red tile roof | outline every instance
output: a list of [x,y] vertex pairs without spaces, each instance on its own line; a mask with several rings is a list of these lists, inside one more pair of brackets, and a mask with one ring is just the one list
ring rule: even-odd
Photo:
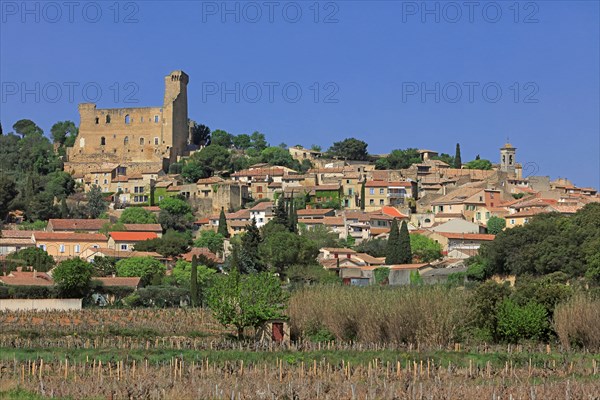
[[320,250],[324,250],[327,251],[331,253],[350,254],[355,254],[356,252],[357,251],[347,248],[323,248]]
[[264,211],[273,208],[274,204],[273,202],[260,202],[250,209],[252,211]]
[[99,230],[106,224],[110,222],[108,219],[50,219],[49,223],[54,231],[65,231],[69,230],[71,231],[84,230],[88,231],[93,230]]
[[390,206],[384,206],[381,210],[382,213],[392,217],[400,218],[401,219],[408,218],[408,216],[401,213],[397,208]]
[[109,235],[116,241],[142,241],[146,240],[155,239],[158,237],[155,232],[130,232],[127,231],[123,232],[110,232]]
[[217,263],[221,263],[224,261],[212,252],[207,248],[201,248],[193,247],[189,252],[182,255],[182,258],[186,261],[191,262],[194,255],[198,256],[202,255],[213,261]]
[[16,286],[52,286],[54,283],[52,279],[48,274],[41,272],[31,272],[11,271],[8,275],[4,276],[0,276],[0,282],[1,282],[7,285]]
[[389,265],[390,270],[409,270],[420,269],[426,267],[430,265],[429,263],[421,263],[419,264],[401,264]]
[[330,213],[334,211],[334,209],[330,208],[326,209],[305,209],[297,210],[297,215],[300,216],[323,216]]
[[368,181],[365,183],[365,187],[411,187],[411,183],[410,182],[400,181],[393,181],[375,180],[371,180],[373,181]]
[[36,231],[16,230],[4,230],[0,231],[0,237],[5,238],[31,238],[33,233],[44,232],[42,231]]
[[159,224],[124,224],[125,228],[129,231],[142,232],[158,232],[162,233],[162,226]]
[[35,232],[34,237],[36,241],[70,241],[93,242],[107,242],[107,237],[102,234],[92,233],[78,233],[56,232]]

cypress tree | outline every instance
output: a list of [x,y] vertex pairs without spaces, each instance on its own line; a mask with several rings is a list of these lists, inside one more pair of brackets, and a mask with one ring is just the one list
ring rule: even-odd
[[65,198],[63,197],[61,201],[60,208],[60,210],[61,218],[65,219],[69,218],[69,209]]
[[462,166],[461,154],[460,149],[460,145],[458,142],[456,145],[456,151],[454,161],[454,167],[460,169]]
[[386,259],[385,261],[386,265],[402,264],[401,260],[400,249],[399,233],[398,224],[396,219],[394,219],[391,225],[390,232],[386,248]]
[[293,195],[293,191],[292,193],[292,197],[290,201],[289,208],[289,228],[290,232],[295,233],[297,232],[297,214],[296,210]]
[[289,225],[288,221],[288,217],[285,204],[284,196],[283,195],[279,197],[276,209],[275,210],[275,215],[273,221],[278,224],[288,227]]
[[260,272],[264,269],[259,257],[259,247],[261,240],[260,232],[256,224],[255,218],[252,218],[251,223],[246,226],[246,231],[241,238],[241,246],[239,254],[239,270],[244,273],[251,273]]
[[412,263],[412,253],[410,243],[410,237],[406,221],[403,221],[399,233],[399,246],[400,264],[408,264]]
[[192,258],[191,267],[190,290],[190,294],[192,307],[198,307],[198,302],[199,297],[198,295],[198,291],[197,272],[198,260],[195,254]]
[[363,212],[365,210],[366,198],[365,199],[366,195],[365,181],[363,181],[361,185],[361,190],[360,207]]
[[228,229],[227,222],[223,206],[220,213],[218,228],[217,232],[223,236],[223,237],[228,238],[230,237]]

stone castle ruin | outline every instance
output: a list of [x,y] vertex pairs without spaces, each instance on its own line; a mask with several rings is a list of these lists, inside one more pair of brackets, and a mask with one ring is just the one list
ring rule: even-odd
[[98,109],[94,103],[84,103],[79,105],[80,122],[79,135],[73,148],[68,148],[65,170],[75,174],[86,174],[107,164],[115,164],[127,172],[139,173],[147,171],[168,170],[168,166],[184,154],[188,141],[189,134],[188,119],[187,90],[189,76],[182,71],[174,71],[165,77],[165,90],[163,106],[156,107]]

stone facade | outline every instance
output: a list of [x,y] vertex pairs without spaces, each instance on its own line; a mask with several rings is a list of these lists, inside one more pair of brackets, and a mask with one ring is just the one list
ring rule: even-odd
[[143,172],[149,169],[167,169],[169,164],[176,161],[178,157],[184,155],[189,136],[187,97],[187,85],[190,77],[182,71],[174,71],[165,77],[165,93],[162,107],[99,109],[93,103],[84,103],[79,105],[80,122],[79,135],[73,148],[68,149],[65,170],[73,173],[84,174],[92,172],[101,164],[114,163],[120,166],[119,174],[125,175],[129,172]]

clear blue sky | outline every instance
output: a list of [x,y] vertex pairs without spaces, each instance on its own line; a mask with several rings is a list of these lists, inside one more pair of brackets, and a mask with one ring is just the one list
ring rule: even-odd
[[[170,2],[152,1],[120,2],[117,10],[112,2],[80,2],[73,10],[59,3],[29,2],[25,10],[20,2],[2,1],[0,76],[2,87],[0,119],[6,132],[20,118],[31,118],[47,132],[56,120],[78,120],[77,104],[98,97],[94,89],[101,88],[98,107],[157,106],[162,104],[165,75],[178,68],[189,74],[189,117],[212,128],[237,133],[264,132],[271,144],[319,144],[326,148],[333,142],[350,136],[368,141],[370,153],[383,153],[395,148],[420,147],[453,154],[456,142],[461,144],[463,162],[474,158],[478,154],[495,162],[507,136],[518,149],[517,160],[537,167],[536,174],[570,178],[579,186],[599,186],[600,119],[599,10],[598,1],[549,1],[527,2],[481,2],[471,10],[462,2],[341,1],[337,2],[267,2]],[[221,96],[221,85],[231,92]],[[303,95],[294,103],[298,88]],[[269,85],[274,89],[270,100]]]

